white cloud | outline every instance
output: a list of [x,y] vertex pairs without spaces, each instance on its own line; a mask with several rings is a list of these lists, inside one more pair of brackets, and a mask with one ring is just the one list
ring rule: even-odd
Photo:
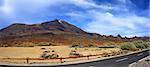
[[[149,36],[150,31],[146,31],[149,29],[150,29],[150,19],[146,17],[144,17],[138,16],[131,11],[129,11],[129,7],[135,5],[131,2],[126,0],[121,1],[123,0],[119,0],[117,1],[121,3],[120,4],[114,5],[107,3],[109,4],[101,4],[99,5],[93,2],[89,2],[88,0],[83,0],[79,3],[76,3],[77,6],[87,7],[89,8],[94,7],[97,9],[88,10],[86,11],[88,12],[73,12],[73,14],[68,14],[73,18],[79,17],[78,18],[77,20],[80,20],[84,18],[82,17],[87,18],[88,15],[88,17],[93,21],[86,22],[88,23],[84,28],[86,31],[99,33],[102,34],[111,35],[109,34],[115,35],[120,34],[124,36],[136,36],[134,35],[140,36],[147,35]],[[104,11],[106,10],[111,10],[118,11],[122,14],[120,15],[118,15],[114,13],[114,14],[108,11]],[[96,10],[98,9],[102,9],[100,10]],[[122,13],[120,12],[123,11]]]
[[17,14],[18,11],[23,12],[23,11],[27,13],[32,13],[39,12],[46,9],[51,7],[53,5],[60,5],[64,3],[67,3],[66,0],[4,0],[4,2],[2,6],[0,7],[0,11],[4,13],[6,15],[13,15]]
[[[55,5],[59,6],[58,5],[64,6],[62,5],[64,4],[73,4],[79,7],[85,8],[89,9],[87,8],[94,8],[99,9],[110,10],[114,9],[118,10],[121,9],[117,7],[109,4],[110,3],[106,4],[107,3],[103,4],[99,4],[101,5],[96,4],[93,0],[79,0],[81,1],[77,0],[4,0],[4,5],[3,5],[1,9],[0,7],[0,11],[4,12],[5,14],[11,16],[9,15],[14,15],[18,13],[18,11],[23,12],[24,10],[24,12],[32,14],[33,13],[39,12],[41,11],[42,13],[42,10],[46,10],[46,9],[51,7],[51,8]],[[58,9],[60,9],[59,7]]]
[[79,13],[81,12],[72,12],[65,14],[73,17],[85,17],[81,14]]
[[75,20],[81,20],[87,17],[93,20],[88,22],[85,22],[88,24],[84,26],[84,30],[88,31],[89,32],[94,32],[102,34],[110,35],[114,35],[121,34],[121,35],[130,37],[133,36],[139,36],[150,35],[150,33],[149,35],[150,31],[146,31],[149,29],[150,29],[150,19],[145,17],[141,17],[134,14],[129,14],[125,16],[116,16],[113,14],[109,12],[102,12],[95,10],[89,10],[86,14],[86,12],[81,13],[83,12],[74,12],[67,14],[70,16],[73,18],[74,18],[78,17],[79,18]]
[[[92,0],[5,0],[4,3],[5,4],[1,7],[0,8],[1,15],[6,15],[6,16],[14,19],[15,18],[16,20],[13,21],[21,21],[17,19],[16,19],[17,14],[20,13],[19,16],[20,19],[20,16],[25,16],[30,17],[30,15],[38,16],[38,15],[42,14],[42,13],[47,16],[47,14],[43,13],[46,11],[48,11],[49,14],[48,15],[52,15],[53,13],[50,11],[56,12],[52,10],[50,10],[51,7],[52,9],[54,5],[57,5],[59,7],[56,9],[60,9],[61,7],[70,9],[69,5],[68,7],[64,6],[64,5],[68,4],[72,6],[77,6],[80,8],[85,8],[85,10],[84,12],[79,10],[75,11],[73,11],[77,9],[72,10],[72,12],[66,12],[65,14],[75,20],[80,21],[84,19],[89,19],[92,21],[86,21],[87,25],[85,25],[84,29],[87,31],[92,32],[96,32],[102,34],[107,34],[107,35],[111,34],[115,35],[120,34],[129,36],[138,35],[142,35],[146,33],[147,32],[140,33],[136,33],[138,32],[145,31],[149,29],[150,29],[150,19],[145,17],[140,17],[129,11],[128,7],[131,5],[134,5],[129,1],[131,0],[119,0],[117,1],[121,4],[102,3],[98,4],[96,3]],[[23,20],[23,21],[20,22],[29,23],[31,23]],[[118,13],[113,13],[113,12],[117,12]],[[57,14],[62,14],[60,13],[59,13]],[[67,11],[66,9],[65,11]],[[31,20],[33,20],[32,18]]]
[[9,15],[7,14],[11,14],[15,11],[14,10],[10,3],[6,0],[4,0],[0,8],[0,11],[3,13]]
[[[88,23],[87,26],[88,27],[85,27],[86,30],[92,32],[93,32],[110,35],[111,34],[116,35],[118,34],[125,35],[129,36],[130,34],[135,35],[131,33],[134,33],[139,35],[141,34],[137,33],[146,29],[141,29],[140,25],[141,26],[144,26],[149,29],[150,29],[150,19],[142,17],[137,16],[135,15],[131,15],[123,17],[114,16],[110,13],[106,12],[107,13],[103,13],[98,11],[90,11],[89,15],[90,14],[91,14],[93,21]],[[150,33],[148,32],[143,32],[146,33]]]
[[91,1],[90,2],[87,0],[79,0],[81,1],[77,0],[71,0],[71,2],[77,6],[84,7],[84,8],[87,7],[85,8],[94,7],[98,7],[100,6]]
[[[108,3],[101,4],[97,4],[92,0],[79,0],[81,1],[77,0],[70,0],[70,4],[71,3],[77,6],[84,8],[93,8],[107,10],[113,10],[111,9],[115,10],[113,9],[117,10],[120,10],[120,8],[119,8]],[[126,9],[122,9],[122,10],[126,11]]]

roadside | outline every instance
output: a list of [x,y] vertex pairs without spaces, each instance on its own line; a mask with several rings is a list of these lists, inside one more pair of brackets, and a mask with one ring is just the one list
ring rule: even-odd
[[136,62],[129,65],[129,67],[149,67],[150,65],[150,56],[147,57],[142,59]]

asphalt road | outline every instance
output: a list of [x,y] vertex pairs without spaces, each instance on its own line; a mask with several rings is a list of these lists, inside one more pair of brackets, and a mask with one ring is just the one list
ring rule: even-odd
[[[131,54],[122,56],[115,57],[107,59],[102,60],[98,60],[90,62],[77,63],[71,64],[67,64],[53,65],[24,65],[24,66],[25,67],[128,67],[128,65],[141,59],[150,55],[149,50],[144,50],[144,51]],[[20,67],[24,67],[22,66],[20,65],[0,65],[0,66],[5,67],[18,67],[16,66]]]

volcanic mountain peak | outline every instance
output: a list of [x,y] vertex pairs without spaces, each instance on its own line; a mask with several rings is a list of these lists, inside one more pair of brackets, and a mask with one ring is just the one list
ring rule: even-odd
[[54,25],[62,25],[71,26],[75,26],[73,25],[72,25],[67,22],[63,20],[60,20],[56,19],[51,21],[41,23],[41,25],[51,25],[49,26]]
[[63,23],[62,20],[58,20],[59,23]]
[[40,24],[34,24],[30,25],[26,24],[16,23],[9,26],[0,30],[0,34],[3,34],[5,36],[10,36],[10,34],[14,36],[14,35],[17,36],[24,34],[28,35],[28,34],[32,35],[34,33],[35,34],[39,34],[39,31],[41,33],[50,32],[61,33],[61,32],[65,33],[80,34],[86,34],[88,33],[75,26],[71,24],[70,24],[67,22],[63,20],[59,20],[57,19],[55,20],[44,22]]
[[59,20],[57,19],[55,20],[50,21],[42,23],[41,22],[41,26],[45,29],[50,30],[60,31],[67,32],[78,33],[83,34],[86,32],[77,27],[63,20]]
[[62,23],[66,22],[66,21],[58,19],[56,19],[54,20],[52,21],[58,23]]

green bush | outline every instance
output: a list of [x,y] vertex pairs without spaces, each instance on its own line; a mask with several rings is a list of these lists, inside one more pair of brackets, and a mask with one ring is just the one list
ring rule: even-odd
[[133,44],[135,43],[133,43],[127,42],[129,43],[124,43],[121,47],[122,50],[136,50],[137,49],[135,45]]
[[146,48],[150,48],[150,43],[148,42],[144,42],[146,43],[142,43],[145,47]]
[[148,48],[150,43],[141,41],[135,41],[133,42],[136,47],[142,49]]
[[137,41],[133,41],[134,44],[140,44],[144,42],[140,40],[139,40]]
[[143,46],[143,43],[139,44],[141,43],[137,44],[134,44],[136,47],[142,49],[146,48],[144,44]]
[[136,41],[132,42],[124,43],[121,47],[122,50],[132,50],[141,49],[150,48],[150,43],[148,42],[139,41]]

